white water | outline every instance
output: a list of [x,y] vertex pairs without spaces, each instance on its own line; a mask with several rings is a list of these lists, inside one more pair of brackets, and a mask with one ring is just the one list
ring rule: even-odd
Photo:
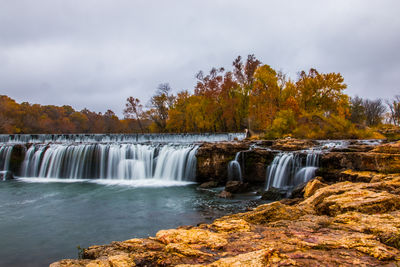
[[135,188],[146,187],[159,187],[180,186],[184,186],[194,184],[194,182],[177,181],[173,181],[156,179],[149,179],[129,180],[109,179],[111,180],[105,179],[71,179],[49,178],[34,178],[20,177],[15,180],[30,183],[86,183],[99,184],[109,186],[126,186]]
[[13,149],[13,145],[6,145],[0,147],[0,180],[6,180],[9,173],[10,163],[10,161]]
[[228,165],[228,178],[230,181],[237,180],[243,182],[241,167],[240,163],[239,162],[239,157],[241,152],[237,152],[235,156],[235,159],[229,162]]
[[267,169],[266,180],[266,185],[265,189],[267,190],[272,187],[282,189],[290,189],[304,182],[307,182],[315,176],[315,172],[318,168],[319,153],[311,151],[307,155],[305,159],[300,156],[300,154],[293,153],[281,153],[276,156],[273,161]]
[[8,171],[9,169],[10,160],[13,147],[12,145],[8,145],[4,146],[1,146],[0,149],[0,170],[4,171]]
[[41,134],[3,135],[5,134],[0,135],[0,143],[72,143],[70,142],[78,143],[108,143],[112,142],[125,143],[147,143],[151,142],[162,143],[185,143],[208,142],[212,142],[240,140],[245,139],[245,133],[205,133],[201,134]]
[[27,151],[21,169],[21,177],[57,178],[76,179],[93,179],[136,180],[150,179],[176,181],[193,181],[195,178],[197,145],[156,145],[134,144],[52,144],[48,145],[38,144],[33,144]]

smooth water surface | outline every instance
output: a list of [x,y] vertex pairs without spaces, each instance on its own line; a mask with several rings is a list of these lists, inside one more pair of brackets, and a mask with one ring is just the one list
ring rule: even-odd
[[72,181],[66,178],[63,183],[58,179],[52,179],[27,178],[18,180],[0,182],[0,266],[46,266],[52,262],[65,258],[77,258],[77,246],[85,247],[138,237],[154,236],[158,230],[172,228],[182,225],[193,225],[203,222],[208,222],[227,213],[242,211],[246,205],[254,205],[254,198],[231,200],[217,199],[213,193],[196,189],[196,185],[176,182],[166,182],[147,180],[142,183],[138,181],[131,182],[114,180],[108,183],[100,180],[90,180]]

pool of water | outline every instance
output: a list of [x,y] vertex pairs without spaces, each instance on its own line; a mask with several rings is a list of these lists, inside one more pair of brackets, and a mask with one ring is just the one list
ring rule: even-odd
[[65,258],[76,258],[78,253],[77,246],[85,247],[138,237],[154,236],[158,230],[172,228],[182,225],[193,225],[210,221],[225,214],[243,211],[248,206],[255,206],[258,202],[257,198],[251,195],[245,195],[232,200],[228,200],[216,198],[214,192],[205,190],[198,190],[195,184],[173,182],[169,183],[153,180],[128,182],[124,181],[86,180],[68,180],[27,178],[0,182],[0,266],[46,266],[55,261]]

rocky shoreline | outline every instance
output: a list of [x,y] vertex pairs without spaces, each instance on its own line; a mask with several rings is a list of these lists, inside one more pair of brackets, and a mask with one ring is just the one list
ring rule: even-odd
[[82,259],[64,260],[51,264],[52,267],[67,266],[247,266],[398,266],[400,254],[400,142],[369,148],[359,146],[357,152],[348,148],[344,151],[329,153],[321,159],[323,168],[318,172],[320,176],[308,182],[306,186],[294,194],[294,198],[262,205],[248,212],[226,216],[216,220],[211,224],[203,224],[196,226],[184,226],[174,229],[159,231],[156,236],[144,239],[134,239],[98,246],[93,246],[83,250],[81,254]]

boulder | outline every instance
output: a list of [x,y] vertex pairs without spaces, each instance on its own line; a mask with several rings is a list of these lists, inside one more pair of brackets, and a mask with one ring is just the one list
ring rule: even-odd
[[316,211],[320,214],[325,214],[330,216],[334,216],[340,214],[350,211],[356,211],[368,214],[383,213],[396,210],[400,208],[400,197],[386,192],[374,192],[369,190],[363,189],[349,191],[339,194],[331,195],[323,199],[321,203],[316,206]]
[[322,177],[317,177],[307,183],[304,189],[304,197],[307,198],[313,195],[317,190],[326,186],[328,185],[324,183],[320,181],[322,181]]
[[217,187],[218,186],[218,182],[216,181],[210,181],[208,182],[202,183],[198,188],[204,189],[213,188]]
[[280,200],[286,197],[287,193],[286,191],[276,188],[272,187],[266,191],[262,194],[262,199],[265,200],[271,200],[275,201]]
[[236,193],[245,192],[247,190],[248,186],[248,184],[240,181],[228,181],[225,186],[225,191],[231,193]]
[[9,171],[0,171],[0,181],[9,180],[14,179],[13,173]]
[[219,196],[217,197],[223,198],[227,198],[225,199],[229,198],[233,198],[233,194],[224,190],[225,191],[223,191],[217,195]]

